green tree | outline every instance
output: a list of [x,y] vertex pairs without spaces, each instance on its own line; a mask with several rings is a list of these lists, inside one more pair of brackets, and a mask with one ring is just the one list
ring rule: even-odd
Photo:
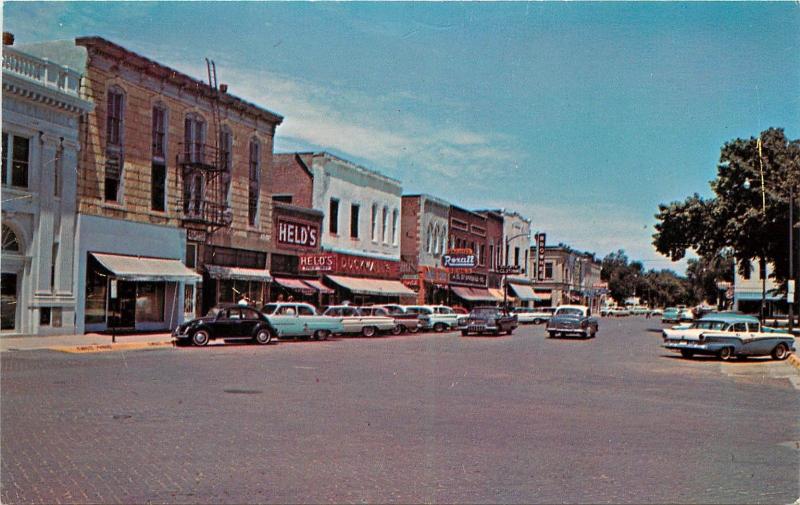
[[713,303],[717,300],[719,293],[717,285],[719,281],[733,282],[734,262],[733,256],[728,250],[725,253],[708,258],[704,257],[697,259],[689,259],[687,267],[687,276],[694,298],[700,301],[708,301]]
[[684,257],[687,250],[692,249],[704,258],[715,258],[730,250],[741,268],[747,268],[754,258],[775,264],[775,275],[780,281],[788,278],[788,243],[789,187],[797,188],[800,183],[800,141],[787,139],[782,129],[772,128],[761,133],[761,154],[759,155],[758,138],[736,139],[723,145],[717,170],[717,178],[710,183],[714,194],[712,198],[704,199],[695,193],[684,201],[659,205],[653,243],[658,251],[677,261]]

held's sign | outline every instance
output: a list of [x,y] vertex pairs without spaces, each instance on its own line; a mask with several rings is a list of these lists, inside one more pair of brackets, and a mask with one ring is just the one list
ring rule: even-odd
[[318,243],[319,230],[317,226],[312,224],[289,220],[282,218],[278,218],[277,242],[286,245],[313,248],[317,247]]
[[335,264],[335,254],[324,254],[311,254],[299,256],[299,271],[307,272],[316,271],[333,271]]
[[453,250],[442,256],[442,264],[445,268],[468,269],[474,269],[477,265],[476,259],[471,249],[460,249],[456,250]]

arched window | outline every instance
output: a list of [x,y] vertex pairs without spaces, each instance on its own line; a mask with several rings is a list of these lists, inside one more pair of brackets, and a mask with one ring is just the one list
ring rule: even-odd
[[434,255],[438,256],[440,252],[440,230],[438,226],[438,225],[434,227],[434,234],[433,232],[434,239],[434,252],[433,250]]
[[447,245],[447,228],[448,227],[444,226],[442,227],[440,240],[441,244],[441,253],[444,254],[446,253]]
[[433,239],[434,241],[433,232],[434,232],[432,224],[429,224],[427,232],[426,248],[427,254],[431,254],[433,250]]
[[2,227],[2,251],[7,252],[17,253],[21,252],[21,244],[19,239],[14,231],[7,225],[3,224]]

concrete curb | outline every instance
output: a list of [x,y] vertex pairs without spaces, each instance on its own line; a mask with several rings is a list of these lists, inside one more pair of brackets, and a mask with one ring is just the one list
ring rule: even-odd
[[46,349],[60,352],[77,354],[86,353],[95,353],[134,350],[140,350],[160,348],[173,347],[173,340],[168,341],[149,342],[114,343],[112,344],[96,344],[69,346],[59,346],[47,347]]

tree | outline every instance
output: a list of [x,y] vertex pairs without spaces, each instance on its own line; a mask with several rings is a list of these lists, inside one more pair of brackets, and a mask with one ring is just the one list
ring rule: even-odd
[[671,270],[653,271],[645,271],[642,263],[638,261],[630,261],[622,249],[607,255],[602,262],[601,279],[608,283],[610,296],[619,303],[635,294],[653,306],[659,306],[674,305],[680,303],[691,304],[695,301],[689,282],[686,278],[680,277]]
[[700,301],[708,301],[713,302],[717,300],[719,294],[719,290],[716,284],[720,281],[733,282],[734,260],[733,256],[729,251],[723,254],[711,257],[702,257],[698,259],[689,259],[687,267],[687,277],[693,293],[694,298]]
[[788,279],[788,241],[789,187],[797,188],[800,183],[800,140],[788,140],[782,129],[770,128],[760,134],[762,148],[759,156],[758,138],[732,140],[723,145],[717,170],[717,178],[710,183],[715,197],[704,199],[695,194],[682,201],[659,206],[653,243],[658,251],[677,261],[684,257],[687,250],[692,249],[705,258],[714,258],[731,251],[741,270],[747,268],[753,259],[774,263],[776,277],[780,280]]

